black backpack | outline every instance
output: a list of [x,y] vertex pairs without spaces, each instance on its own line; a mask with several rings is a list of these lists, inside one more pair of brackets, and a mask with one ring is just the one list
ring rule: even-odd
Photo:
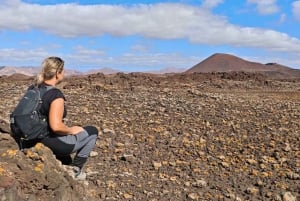
[[55,87],[51,86],[44,87],[30,86],[16,107],[10,115],[10,124],[12,135],[17,141],[22,143],[23,140],[38,140],[43,138],[49,134],[49,131],[47,119],[49,117],[41,115],[40,110],[42,103],[42,98],[45,93]]

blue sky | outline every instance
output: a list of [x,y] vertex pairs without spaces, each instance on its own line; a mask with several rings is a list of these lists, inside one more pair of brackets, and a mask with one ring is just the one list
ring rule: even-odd
[[232,54],[247,60],[263,63],[274,62],[300,69],[300,1],[282,0],[242,0],[238,1],[226,0],[187,0],[177,1],[173,0],[165,1],[150,0],[138,1],[103,1],[97,0],[87,1],[79,0],[75,1],[67,0],[0,0],[0,66],[39,66],[44,58],[50,56],[59,56],[64,59],[67,68],[83,71],[99,68],[111,68],[124,71],[142,71],[157,70],[165,68],[189,68],[215,53],[225,53]]

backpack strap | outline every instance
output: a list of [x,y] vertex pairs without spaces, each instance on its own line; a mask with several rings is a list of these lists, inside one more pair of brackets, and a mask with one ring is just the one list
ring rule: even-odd
[[40,87],[38,87],[40,94],[40,100],[46,92],[56,87],[49,85],[44,85]]
[[40,113],[42,112],[40,111],[43,103],[42,97],[43,99],[44,94],[50,90],[55,88],[54,86],[50,86],[44,85],[42,86],[34,86],[34,87],[38,93],[38,104],[36,110],[38,111],[39,115],[45,117],[43,118],[48,118]]

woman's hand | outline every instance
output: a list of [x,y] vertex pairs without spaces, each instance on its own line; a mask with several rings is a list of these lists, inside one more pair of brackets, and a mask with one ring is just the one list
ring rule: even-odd
[[70,127],[71,135],[75,135],[85,130],[81,127],[79,126],[72,126],[74,127]]

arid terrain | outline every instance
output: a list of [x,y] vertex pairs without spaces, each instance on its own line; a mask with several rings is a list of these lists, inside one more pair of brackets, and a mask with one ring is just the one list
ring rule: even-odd
[[33,79],[5,77],[0,78],[0,144],[0,200],[11,200],[75,201],[84,200],[142,200],[157,201],[168,200],[172,201],[195,200],[260,200],[295,201],[300,199],[300,80],[276,80],[254,73],[236,73],[203,73],[156,75],[137,73],[107,75],[101,74],[68,78],[59,87],[65,94],[67,99],[68,115],[66,122],[70,125],[95,125],[101,130],[95,149],[86,166],[87,182],[74,181],[66,172],[63,167],[54,157],[50,150],[40,144],[33,148],[20,152],[9,134],[9,114]]

